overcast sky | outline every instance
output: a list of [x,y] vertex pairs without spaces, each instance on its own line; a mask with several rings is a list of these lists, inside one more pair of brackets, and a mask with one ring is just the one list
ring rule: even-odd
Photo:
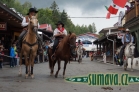
[[[70,17],[106,17],[107,11],[104,6],[109,6],[112,2],[112,0],[55,0],[59,7],[60,11],[62,11],[64,9]],[[112,18],[108,19],[104,18],[71,18],[72,22],[76,25],[78,24],[80,25],[84,25],[82,24],[87,25],[92,24],[94,22],[96,26],[98,32],[102,29],[108,27],[112,27],[118,20],[118,18]],[[25,3],[23,2],[28,1],[32,3],[32,6],[34,6],[38,8],[43,8],[50,7],[53,1],[54,0],[18,0],[22,3]],[[120,11],[125,11],[125,9],[121,9],[120,7],[118,14],[116,15],[111,15],[111,17],[118,16]]]

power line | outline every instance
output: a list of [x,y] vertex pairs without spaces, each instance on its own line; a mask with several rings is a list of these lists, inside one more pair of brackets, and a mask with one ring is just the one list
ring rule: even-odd
[[[107,18],[105,17],[67,17],[70,18]],[[120,16],[115,16],[113,17],[109,17],[112,18],[116,18]]]

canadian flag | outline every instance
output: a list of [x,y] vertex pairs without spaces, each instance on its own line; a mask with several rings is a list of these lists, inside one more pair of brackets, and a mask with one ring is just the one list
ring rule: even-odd
[[119,9],[119,6],[113,3],[109,6],[108,10],[111,14],[115,14],[116,15]]
[[[114,3],[120,7],[124,8],[127,2],[127,1],[131,1],[129,0],[113,0]],[[134,0],[132,0],[132,1],[133,1]]]

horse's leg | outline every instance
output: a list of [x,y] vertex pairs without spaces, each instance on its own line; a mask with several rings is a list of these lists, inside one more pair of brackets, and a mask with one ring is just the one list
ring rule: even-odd
[[133,56],[131,59],[131,71],[133,71]]
[[127,70],[127,67],[128,63],[127,65],[128,60],[127,62],[128,58],[126,56],[124,60],[123,58],[124,62],[124,70]]
[[22,50],[20,54],[20,58],[19,65],[20,63],[19,70],[19,76],[22,76]]
[[26,73],[25,78],[28,78],[28,60],[26,55],[24,56],[25,60],[26,69]]
[[32,80],[34,77],[33,70],[34,64],[35,56],[32,56],[31,63],[31,76]]
[[51,68],[51,72],[50,75],[53,75],[54,71],[54,67],[56,62],[56,60],[53,60],[53,64]]
[[69,61],[65,61],[64,64],[63,76],[64,79],[65,75],[66,66],[68,62]]
[[57,63],[58,63],[58,69],[55,75],[55,78],[57,78],[59,71],[61,68],[60,63],[61,65],[61,61],[59,59]]
[[78,61],[80,64],[80,55],[78,55]]
[[32,56],[30,56],[28,60],[28,76],[31,76],[31,71],[30,73],[31,67],[31,62]]

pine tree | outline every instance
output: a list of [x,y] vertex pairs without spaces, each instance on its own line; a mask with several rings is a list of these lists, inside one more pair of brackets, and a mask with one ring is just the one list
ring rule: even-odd
[[55,23],[60,20],[59,8],[55,1],[51,4],[50,8],[52,11],[52,19],[54,23]]
[[68,19],[67,14],[64,9],[63,12],[61,14],[61,20],[65,25],[67,23],[67,19]]

